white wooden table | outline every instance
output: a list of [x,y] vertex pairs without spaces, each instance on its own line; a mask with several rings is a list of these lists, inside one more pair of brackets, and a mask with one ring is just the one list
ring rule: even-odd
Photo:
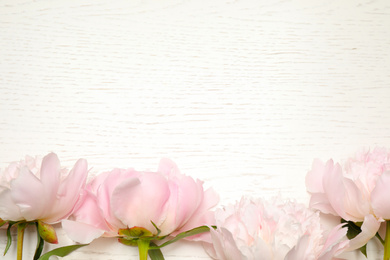
[[[203,180],[206,187],[213,187],[221,196],[221,205],[233,202],[244,195],[268,198],[279,194],[303,203],[308,202],[304,179],[315,156],[325,160],[332,157],[336,160],[348,157],[361,147],[390,146],[390,5],[389,1],[296,1],[224,0],[204,1],[194,0],[104,1],[100,0],[63,1],[1,0],[0,5],[0,167],[4,168],[9,162],[21,159],[25,154],[44,155],[51,151],[58,153],[63,165],[71,167],[77,158],[83,157],[88,160],[92,174],[118,167],[155,170],[161,157],[172,158],[184,173]],[[120,245],[113,240],[100,239],[65,259],[137,259],[137,249]],[[200,246],[182,242],[164,249],[166,259],[210,259]],[[35,235],[32,231],[26,238],[25,259],[30,259],[35,246]],[[15,243],[3,259],[16,259]],[[0,251],[5,247],[6,235],[0,230]],[[61,244],[71,243],[59,228]]]

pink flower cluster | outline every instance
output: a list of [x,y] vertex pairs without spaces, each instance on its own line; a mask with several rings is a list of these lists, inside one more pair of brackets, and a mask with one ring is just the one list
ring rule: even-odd
[[8,167],[0,176],[0,218],[4,220],[20,221],[22,220],[29,221],[40,220],[46,223],[51,224],[57,223],[66,218],[79,206],[85,193],[84,188],[87,176],[87,162],[83,159],[78,160],[71,171],[61,168],[59,159],[56,154],[50,153],[42,159],[26,156],[26,159],[19,162],[11,163]]
[[211,230],[213,245],[205,245],[206,250],[214,259],[229,260],[253,260],[257,259],[272,260],[318,259],[320,260],[331,259],[348,247],[348,241],[345,236],[347,230],[340,225],[335,227],[328,235],[326,231],[321,225],[319,215],[301,204],[289,201],[283,201],[279,199],[268,201],[257,199],[242,198],[237,204],[228,206],[223,209],[217,210],[216,215],[215,213],[217,230]]
[[[146,259],[149,246],[153,250],[159,249],[152,241],[184,234],[192,240],[202,240],[205,248],[211,258],[225,260],[253,260],[261,258],[267,260],[293,260],[302,259],[332,260],[345,251],[361,248],[377,233],[382,223],[387,223],[390,237],[390,197],[387,192],[390,182],[390,154],[386,149],[378,148],[371,151],[362,151],[342,165],[329,160],[325,163],[316,159],[306,177],[306,186],[310,196],[310,209],[298,203],[276,199],[268,201],[243,197],[238,203],[212,211],[220,199],[213,189],[203,189],[203,182],[182,174],[174,162],[168,159],[162,159],[156,171],[137,171],[133,169],[115,169],[99,174],[87,183],[88,167],[85,159],[78,160],[70,171],[61,167],[57,154],[51,153],[41,159],[27,156],[24,160],[10,164],[0,175],[0,226],[8,222],[8,230],[14,225],[18,226],[18,233],[29,223],[36,223],[42,239],[51,243],[56,243],[57,239],[49,224],[61,223],[67,235],[76,242],[89,243],[99,237],[118,237],[121,243],[142,247],[142,259]],[[327,231],[321,224],[319,212],[334,215],[355,224],[361,232],[349,241],[347,237],[347,224],[340,224]],[[384,254],[390,257],[390,246]],[[379,238],[384,245],[385,239]]]
[[102,235],[110,237],[117,236],[119,230],[134,227],[142,227],[157,235],[157,230],[154,225],[161,231],[160,236],[172,235],[201,226],[214,224],[213,215],[211,210],[218,202],[218,195],[211,189],[204,191],[202,183],[182,174],[174,163],[167,159],[162,159],[156,172],[139,172],[132,169],[116,169],[99,175],[88,184],[86,188],[87,194],[82,207],[75,211],[70,219],[63,221],[63,226],[68,235],[77,242],[88,243]]
[[362,232],[350,241],[350,250],[359,248],[367,243],[378,231],[382,222],[390,219],[390,196],[388,196],[388,192],[390,185],[390,154],[385,148],[376,148],[371,151],[361,151],[357,153],[355,157],[350,158],[342,165],[329,160],[325,163],[317,159],[313,163],[311,171],[308,172],[306,179],[307,190],[311,194],[310,207],[317,209],[324,213],[339,216],[345,220],[355,222],[363,222],[361,228]]

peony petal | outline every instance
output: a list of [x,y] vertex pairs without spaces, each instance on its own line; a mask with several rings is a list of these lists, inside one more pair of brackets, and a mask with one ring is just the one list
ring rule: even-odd
[[[106,232],[110,232],[111,230],[109,226],[107,224],[103,216],[103,214],[100,208],[97,203],[97,199],[95,195],[94,194],[90,192],[86,192],[82,205],[72,214],[71,218],[76,221],[92,225],[99,229],[105,230]],[[117,231],[117,230],[113,231],[116,235]]]
[[354,238],[350,240],[349,246],[347,250],[345,251],[351,251],[359,248],[365,245],[371,238],[375,236],[376,232],[378,231],[381,224],[381,221],[377,220],[373,215],[369,215],[365,217],[362,225],[361,228],[362,231]]
[[228,230],[224,228],[221,228],[221,229],[217,231],[213,229],[210,229],[210,231],[215,251],[216,256],[217,254],[217,259],[228,260],[243,260],[247,258],[240,252],[240,251],[237,246],[232,233]]
[[346,216],[348,216],[343,219],[350,220],[356,222],[362,222],[365,216],[370,214],[371,209],[370,204],[368,200],[354,182],[350,179],[344,178],[345,195],[344,200],[344,205],[346,212]]
[[53,206],[49,209],[50,211],[46,216],[44,221],[50,224],[55,223],[69,216],[72,212],[79,198],[86,181],[88,170],[87,161],[84,159],[79,159],[73,168],[69,173],[67,177],[62,181],[59,187],[55,198],[55,202]]
[[371,194],[371,203],[373,210],[375,214],[378,218],[380,217],[386,220],[390,220],[390,198],[389,194],[390,180],[390,171],[386,171],[379,177],[373,190]]
[[161,159],[158,168],[158,173],[160,173],[165,176],[169,177],[176,176],[180,175],[180,172],[177,166],[172,160],[166,158],[162,158],[164,159]]
[[[52,153],[50,153],[43,158],[41,166],[40,174],[39,178],[44,187],[45,195],[48,198],[47,202],[51,204],[54,204],[54,199],[55,201],[57,191],[60,184],[60,162],[56,154]],[[49,202],[51,198],[53,203]]]
[[85,244],[91,243],[94,239],[98,238],[103,235],[105,231],[97,228],[95,226],[75,221],[69,220],[62,220],[62,227],[66,233],[68,237],[74,241]]
[[325,164],[320,160],[318,159],[314,159],[313,161],[311,170],[308,172],[305,179],[307,191],[310,193],[322,193],[324,192],[323,183],[323,177],[326,172]]
[[[190,219],[178,230],[173,233],[173,235],[185,231],[204,225],[208,226],[215,225],[216,219],[215,221],[214,212],[210,210],[217,205],[219,201],[219,197],[217,193],[211,188],[210,188],[205,191],[203,195],[203,199],[201,203]],[[191,240],[200,240],[210,242],[210,237],[209,233],[204,233],[186,238],[186,239]]]
[[11,181],[11,198],[20,209],[22,217],[28,221],[31,221],[39,219],[42,217],[45,211],[48,206],[45,188],[37,177],[32,173],[24,166],[20,171],[19,177]]
[[171,233],[182,226],[192,217],[194,213],[197,209],[203,199],[203,192],[202,183],[198,182],[197,184],[191,177],[185,176],[180,177],[182,178],[174,178],[173,180],[169,180],[170,197],[167,203],[168,206],[167,211],[167,217],[162,225],[161,224],[161,229],[166,230],[166,232]]
[[324,190],[329,200],[330,204],[337,214],[338,215],[347,220],[350,220],[355,222],[362,221],[365,215],[369,214],[369,205],[356,185],[352,180],[343,177],[341,167],[338,163],[333,166],[333,161],[329,160],[326,165],[328,169],[328,174],[324,175]]
[[291,260],[304,259],[308,259],[307,252],[308,249],[310,249],[310,239],[309,235],[305,235],[301,237],[297,243],[297,245],[295,246],[289,251],[284,259],[285,260]]
[[318,260],[329,260],[333,259],[334,256],[338,255],[344,251],[349,247],[349,241],[346,237],[347,232],[348,230],[347,228],[343,228],[344,223],[338,225],[331,230],[327,237],[322,250],[320,254],[320,256]]
[[97,176],[93,180],[87,188],[89,190],[94,191],[97,197],[98,204],[103,213],[104,217],[110,225],[114,226],[118,228],[125,228],[124,224],[115,216],[112,210],[111,199],[113,193],[116,187],[121,184],[128,181],[130,182],[134,181],[138,182],[139,173],[131,169],[126,170],[120,169],[115,169],[110,172],[104,173]]
[[338,214],[334,209],[330,203],[328,198],[327,194],[321,193],[312,193],[310,198],[309,207],[315,209],[319,210],[323,213],[326,214],[331,214],[337,216],[338,216]]
[[0,187],[0,219],[6,220],[10,220],[15,221],[22,220],[23,218],[20,211],[19,207],[16,205],[12,199],[11,194],[12,194],[10,189],[5,187]]
[[329,160],[326,164],[327,172],[324,176],[324,191],[328,198],[330,204],[338,215],[345,219],[349,220],[346,216],[344,205],[344,201],[343,199],[345,194],[345,190],[342,173],[341,167],[338,163],[334,165],[332,160]]
[[[125,181],[121,184],[117,186],[112,195],[111,200],[111,208],[115,216],[123,222],[123,224],[131,228],[135,226],[145,228],[154,233],[156,231],[151,222],[152,221],[159,227],[165,219],[166,215],[166,202],[168,201],[170,194],[169,187],[166,179],[162,175],[155,173],[145,173],[137,179],[133,178]],[[160,230],[162,231],[161,235],[166,235],[165,230]]]

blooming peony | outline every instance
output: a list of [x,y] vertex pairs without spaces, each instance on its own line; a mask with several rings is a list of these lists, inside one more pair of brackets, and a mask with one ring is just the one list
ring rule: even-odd
[[362,151],[357,153],[356,156],[347,160],[343,168],[341,165],[330,160],[324,163],[317,159],[313,163],[311,171],[309,171],[306,177],[306,184],[308,192],[311,194],[310,207],[317,209],[324,213],[339,216],[347,221],[358,222],[363,222],[361,227],[362,231],[358,236],[351,240],[350,249],[355,249],[360,247],[367,243],[377,232],[382,222],[390,219],[390,198],[388,195],[388,190],[390,186],[390,154],[385,148],[376,148],[372,151]]
[[176,234],[200,226],[213,224],[213,213],[209,210],[218,203],[218,196],[210,189],[204,191],[202,182],[182,174],[174,163],[167,159],[162,159],[157,172],[139,172],[132,169],[115,169],[110,172],[102,173],[92,180],[87,186],[88,193],[82,206],[67,220],[63,221],[63,226],[69,237],[78,242],[87,243],[100,236],[118,236],[118,230],[136,227],[146,229],[154,235],[158,234],[156,227],[161,231],[160,236]]
[[348,240],[340,241],[345,238],[346,229],[338,226],[328,234],[328,238],[324,237],[325,232],[321,227],[319,215],[299,204],[291,202],[286,202],[276,199],[272,201],[265,201],[258,199],[253,199],[243,198],[237,204],[228,206],[223,209],[217,210],[215,214],[217,229],[211,231],[213,245],[205,244],[205,249],[214,259],[229,260],[253,260],[257,259],[270,260],[276,260],[283,259],[296,260],[321,259],[319,260],[331,259],[335,255],[341,252],[348,244]]
[[60,168],[60,162],[56,154],[50,153],[42,159],[27,156],[25,160],[18,162],[11,163],[6,170],[1,173],[0,178],[0,219],[11,221],[34,221],[39,220],[45,223],[52,224],[56,223],[69,216],[76,206],[83,192],[87,176],[87,162],[83,159],[78,160],[71,171]]

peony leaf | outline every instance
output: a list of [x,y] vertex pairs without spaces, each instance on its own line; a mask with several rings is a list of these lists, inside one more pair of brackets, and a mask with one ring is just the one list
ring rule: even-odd
[[183,238],[195,235],[206,232],[207,232],[211,229],[207,226],[201,226],[178,234],[172,239],[166,242],[159,246],[152,246],[151,245],[150,250],[159,249],[177,241]]
[[[165,260],[165,259],[160,249],[152,249],[154,250],[149,249],[148,253],[150,258],[152,259],[150,260]],[[151,241],[150,246],[158,246],[152,242]]]
[[40,257],[38,260],[50,260],[48,259],[52,256],[58,256],[63,257],[68,255],[79,248],[80,248],[85,246],[89,244],[81,244],[77,245],[73,245],[61,247],[48,252]]
[[[345,223],[346,224],[342,227],[346,227],[348,228],[347,235],[348,239],[350,240],[354,238],[359,234],[362,232],[361,227],[359,227],[363,224],[361,222],[355,223],[351,221],[347,221],[343,219],[341,219],[341,223]],[[367,258],[367,254],[366,250],[367,244],[366,244],[359,249]]]
[[7,242],[4,252],[4,254],[5,256],[8,251],[12,243],[11,228],[13,225],[17,223],[17,222],[10,221],[8,222],[7,235]]

